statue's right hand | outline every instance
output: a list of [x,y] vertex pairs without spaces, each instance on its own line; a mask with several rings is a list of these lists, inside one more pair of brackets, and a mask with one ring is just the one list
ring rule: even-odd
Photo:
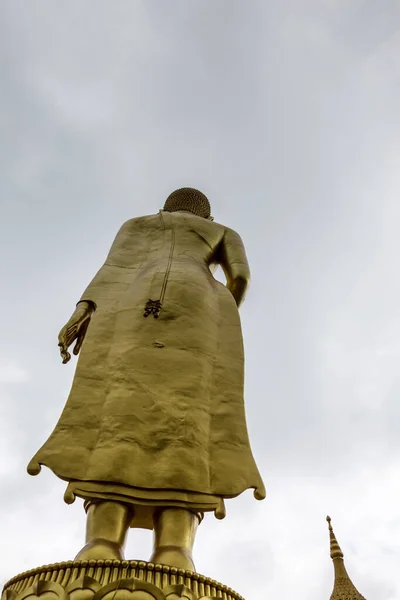
[[65,364],[70,360],[71,356],[67,348],[76,340],[76,343],[73,351],[74,355],[78,354],[82,345],[90,320],[92,314],[94,310],[94,305],[89,302],[80,302],[69,320],[65,326],[61,330],[58,337],[58,346],[59,346],[63,364]]

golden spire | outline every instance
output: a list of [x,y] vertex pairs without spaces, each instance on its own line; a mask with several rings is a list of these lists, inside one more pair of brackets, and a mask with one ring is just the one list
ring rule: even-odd
[[329,526],[330,540],[330,555],[333,561],[335,575],[334,588],[330,600],[367,600],[358,591],[353,584],[345,568],[343,558],[343,553],[337,541],[331,525],[331,519],[328,515],[326,518]]

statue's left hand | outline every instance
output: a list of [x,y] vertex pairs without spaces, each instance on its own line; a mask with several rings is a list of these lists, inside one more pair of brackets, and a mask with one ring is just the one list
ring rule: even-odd
[[84,301],[79,303],[71,317],[65,326],[61,330],[58,337],[60,352],[63,364],[65,364],[70,360],[71,356],[67,348],[76,340],[76,343],[73,350],[74,355],[78,354],[82,345],[90,320],[92,314],[94,310],[94,306],[92,303]]

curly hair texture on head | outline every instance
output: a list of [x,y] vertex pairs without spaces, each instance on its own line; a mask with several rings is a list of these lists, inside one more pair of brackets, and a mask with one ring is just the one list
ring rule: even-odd
[[181,188],[176,190],[169,195],[164,205],[164,210],[169,212],[182,211],[188,211],[196,215],[207,219],[210,218],[211,212],[211,206],[206,196],[198,190],[193,188]]

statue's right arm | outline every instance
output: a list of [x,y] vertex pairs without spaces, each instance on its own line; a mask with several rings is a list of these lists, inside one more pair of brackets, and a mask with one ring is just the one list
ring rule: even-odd
[[106,261],[96,274],[78,302],[74,312],[66,324],[61,330],[58,337],[58,344],[63,364],[67,363],[72,358],[68,350],[69,346],[76,340],[73,352],[75,356],[78,354],[82,345],[92,315],[96,309],[99,296],[109,280],[107,263],[115,254],[124,242],[126,230],[130,221],[123,224],[116,236],[107,257]]

